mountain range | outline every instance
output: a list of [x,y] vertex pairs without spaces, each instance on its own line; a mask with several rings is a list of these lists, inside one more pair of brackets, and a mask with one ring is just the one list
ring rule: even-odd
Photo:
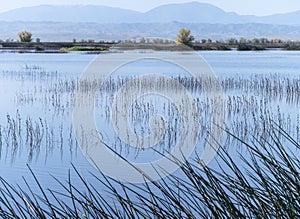
[[33,35],[33,39],[40,38],[42,42],[49,41],[72,41],[74,38],[78,41],[92,39],[97,41],[104,40],[108,41],[115,40],[138,39],[144,37],[164,38],[174,40],[180,28],[189,28],[196,40],[206,39],[210,38],[216,40],[234,38],[238,39],[242,37],[249,39],[265,37],[270,38],[278,38],[290,40],[300,40],[300,28],[297,26],[277,25],[267,24],[257,24],[253,23],[245,24],[214,24],[192,23],[171,22],[169,23],[124,23],[117,24],[97,23],[82,23],[60,22],[10,22],[0,21],[0,40],[5,40],[9,38],[14,39],[18,39],[17,33],[22,30],[30,31]]
[[180,28],[189,28],[197,40],[210,38],[214,40],[245,37],[246,38],[258,38],[262,37],[273,38],[279,38],[295,40],[300,40],[300,11],[283,14],[276,14],[268,16],[240,15],[233,12],[227,12],[210,4],[194,2],[179,4],[169,4],[160,6],[145,12],[141,12],[125,9],[112,7],[91,5],[77,5],[65,6],[43,5],[16,9],[0,13],[0,40],[13,39],[18,39],[17,33],[22,30],[26,30],[32,33],[34,38],[39,38],[43,41],[70,41],[75,37],[78,41],[83,39],[106,40],[114,40],[135,39],[143,37],[161,37],[171,39],[175,39]]
[[164,23],[175,22],[192,23],[229,24],[252,23],[278,24],[289,25],[300,25],[300,11],[283,14],[276,14],[268,16],[240,15],[233,12],[227,12],[217,7],[210,4],[197,2],[188,2],[190,3],[174,4],[170,4],[159,6],[146,12],[141,12],[125,9],[105,6],[87,5],[56,6],[52,5],[43,5],[31,7],[20,8],[1,13],[0,14],[0,20],[5,21],[41,22],[63,22],[84,23],[88,22],[99,23]]

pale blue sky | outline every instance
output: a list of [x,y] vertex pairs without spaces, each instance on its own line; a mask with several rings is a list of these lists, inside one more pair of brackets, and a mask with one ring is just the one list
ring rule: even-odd
[[[2,1],[0,5],[0,12],[6,11],[12,9],[27,6],[31,6],[45,4],[63,5],[80,4],[89,4],[104,5],[124,8],[131,9],[139,11],[146,11],[150,9],[159,5],[171,3],[179,3],[193,1],[191,0],[9,0],[7,1]],[[227,11],[233,11],[242,14],[269,15],[270,14],[288,12],[300,10],[300,0],[202,0],[199,2],[205,2],[213,4]]]

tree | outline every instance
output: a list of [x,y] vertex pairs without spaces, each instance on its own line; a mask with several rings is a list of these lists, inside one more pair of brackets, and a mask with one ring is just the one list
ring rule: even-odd
[[4,41],[9,42],[13,42],[13,39],[9,38],[8,38]]
[[31,42],[32,40],[32,35],[31,33],[26,31],[21,31],[23,32],[19,32],[18,35],[20,39],[21,42]]
[[226,40],[227,43],[231,45],[234,45],[238,43],[238,40],[234,38],[230,38]]
[[146,41],[144,37],[143,37],[141,38],[140,38],[139,42],[141,43],[145,43]]
[[258,38],[254,38],[253,40],[252,38],[252,43],[256,44],[260,44],[258,43],[260,42]]
[[266,38],[260,38],[259,41],[259,43],[264,44],[270,43],[268,42],[270,41]]
[[271,42],[276,43],[280,43],[284,42],[280,39],[276,38],[271,40],[273,41]]
[[240,44],[246,44],[247,43],[247,39],[243,37],[241,37],[239,41]]
[[202,39],[201,42],[203,44],[204,44],[208,41],[206,39]]
[[195,39],[194,36],[191,35],[191,33],[190,29],[186,29],[182,28],[183,29],[180,29],[178,34],[177,35],[176,42],[178,45],[182,44],[190,46],[191,44],[194,40]]

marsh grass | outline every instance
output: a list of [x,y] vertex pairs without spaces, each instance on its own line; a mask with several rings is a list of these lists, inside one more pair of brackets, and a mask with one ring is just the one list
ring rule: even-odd
[[[300,125],[298,108],[299,104],[300,79],[276,75],[269,76],[255,75],[250,78],[236,77],[226,77],[219,80],[226,95],[227,126],[225,130],[226,140],[218,153],[215,165],[202,167],[198,157],[180,164],[180,174],[171,175],[156,182],[147,182],[140,184],[122,183],[99,174],[91,174],[92,182],[87,180],[75,167],[69,172],[67,182],[55,178],[57,183],[50,188],[45,188],[32,170],[28,167],[32,176],[31,180],[23,178],[25,186],[10,184],[5,178],[0,178],[0,215],[4,218],[297,218],[300,214],[300,159],[299,152]],[[45,160],[56,147],[62,155],[68,149],[71,155],[77,151],[77,143],[69,124],[60,123],[55,127],[45,119],[23,118],[17,111],[16,115],[7,115],[5,126],[0,126],[0,154],[2,159],[9,157],[13,160],[24,148],[28,155],[28,161],[38,157],[43,149],[46,155]],[[37,66],[26,66],[22,72],[4,72],[2,77],[34,84],[26,93],[20,92],[16,94],[16,105],[40,104],[44,107],[62,115],[72,109],[72,98],[75,92],[87,93],[95,89],[99,92],[100,85],[98,81],[91,83],[72,78],[62,78],[56,73],[48,73]],[[209,121],[206,116],[210,113],[210,100],[202,98],[203,90],[193,78],[180,77],[175,79],[179,81],[191,92],[201,96],[195,100],[201,114],[201,136],[206,135]],[[131,78],[121,77],[119,78],[110,78],[103,86],[104,95],[113,93]],[[108,102],[96,100],[97,107],[104,105],[106,115],[111,114],[106,106],[111,103],[110,96],[105,96]],[[133,111],[132,115],[147,114],[148,106],[140,105],[139,111]],[[284,105],[297,110],[290,112],[283,108]],[[32,178],[39,191],[32,189]],[[165,106],[166,111],[172,111],[170,107]],[[132,121],[140,119],[133,116]],[[150,109],[154,108],[155,104],[151,104]]]
[[[56,179],[57,184],[62,188],[63,192],[55,189],[57,185],[52,188],[43,188],[33,171],[28,167],[39,189],[39,193],[33,193],[29,184],[27,189],[11,185],[1,177],[0,202],[0,216],[7,218],[21,218],[25,217],[36,218],[297,218],[300,213],[300,161],[299,156],[300,144],[274,122],[268,129],[267,134],[270,140],[258,139],[254,136],[251,142],[246,142],[226,130],[223,130],[236,141],[240,142],[247,151],[247,158],[242,154],[237,158],[233,156],[223,148],[218,152],[217,164],[215,167],[203,166],[196,159],[187,161],[183,163],[179,163],[181,174],[172,175],[155,182],[147,182],[145,177],[145,182],[141,184],[122,183],[100,174],[91,174],[97,183],[89,183],[74,166],[72,171],[77,177],[76,181],[80,181],[84,189],[80,190],[74,186],[71,180],[71,171],[69,171],[67,181],[63,182]],[[285,143],[278,138],[279,133]],[[100,192],[99,185],[103,188]]]
[[[62,123],[55,124],[57,126],[49,125],[45,119],[39,118],[35,121],[30,117],[23,119],[18,110],[15,116],[7,114],[6,119],[6,125],[2,126],[0,124],[0,159],[14,163],[16,158],[23,154],[27,154],[27,162],[37,161],[39,157],[43,157],[46,163],[48,158],[55,151],[58,149],[62,160],[64,153],[64,146],[70,155],[70,159],[72,160],[74,155],[77,156],[78,144],[74,135],[72,126],[65,128]],[[64,138],[67,134],[69,138]]]
[[109,48],[102,47],[92,46],[94,47],[88,46],[75,46],[73,47],[66,47],[60,48],[60,51],[107,51],[108,49]]

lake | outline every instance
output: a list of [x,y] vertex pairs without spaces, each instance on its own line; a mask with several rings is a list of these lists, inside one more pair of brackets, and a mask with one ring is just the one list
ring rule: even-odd
[[[186,129],[189,134],[191,129],[198,134],[192,139],[188,136],[186,141],[191,144],[195,143],[195,150],[191,156],[203,153],[212,125],[211,105],[203,85],[198,83],[187,71],[179,66],[157,59],[132,61],[118,68],[101,84],[91,85],[85,84],[82,75],[89,65],[98,56],[79,53],[57,54],[23,54],[4,52],[0,54],[0,96],[1,100],[0,117],[1,134],[0,161],[0,174],[7,182],[25,187],[22,175],[27,179],[33,191],[38,191],[38,187],[31,175],[27,163],[45,188],[56,188],[57,184],[54,177],[61,181],[68,181],[68,171],[72,169],[71,179],[80,190],[82,186],[72,168],[72,163],[86,180],[97,185],[97,181],[90,174],[100,175],[98,171],[86,157],[86,151],[75,136],[74,125],[74,110],[78,93],[85,108],[90,104],[94,109],[95,125],[101,135],[101,140],[112,149],[130,161],[140,163],[147,163],[159,159],[160,153],[164,154],[182,142],[180,136],[182,127]],[[300,78],[300,52],[294,51],[266,50],[257,52],[223,51],[202,51],[197,53],[211,66],[214,77],[222,89],[225,119],[222,125],[232,133],[246,141],[261,135],[272,120],[299,142],[300,134],[299,108]],[[146,85],[138,81],[130,82],[134,77],[148,77],[152,74],[162,74],[180,82],[182,86],[168,86],[168,80],[154,89],[167,88],[169,98],[163,95],[150,96],[153,90],[149,88],[148,94],[140,97],[130,105],[131,86],[141,86],[142,91],[148,89]],[[192,122],[188,112],[177,108],[171,102],[173,94],[184,88],[185,87],[196,107],[193,116],[198,115]],[[224,134],[221,143],[232,155],[247,153],[240,145]],[[117,102],[131,108],[127,114],[122,115],[124,107],[112,108],[116,94],[122,96]],[[113,118],[125,116],[129,125],[124,127],[124,123],[112,123]],[[158,132],[162,130],[151,129],[152,125],[157,125],[166,132],[163,136],[153,136],[153,130]],[[160,126],[159,118],[151,125],[151,119],[155,114],[165,118],[165,126]],[[186,117],[190,119],[186,122],[177,119],[182,113],[186,113]],[[131,137],[127,132],[130,126],[135,136],[146,136],[145,138]],[[89,90],[96,88],[91,104],[89,100]],[[131,148],[130,141],[143,146]],[[217,162],[213,159],[209,165],[216,166]],[[83,120],[91,115],[81,114]],[[115,130],[119,130],[123,137],[118,136]],[[155,145],[154,150],[147,147],[151,144]],[[108,54],[101,54],[99,58],[106,56]],[[103,162],[110,162],[103,157]],[[156,86],[154,82],[148,86]],[[107,168],[117,169],[108,165]],[[98,189],[103,192],[100,184]],[[125,170],[120,170],[119,175]]]

